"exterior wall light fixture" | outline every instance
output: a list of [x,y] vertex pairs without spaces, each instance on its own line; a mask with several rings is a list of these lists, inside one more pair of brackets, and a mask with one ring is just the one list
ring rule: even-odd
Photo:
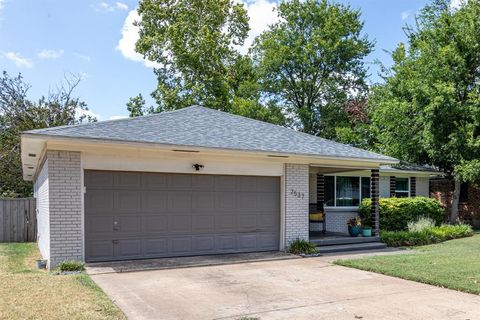
[[196,171],[200,171],[201,168],[204,168],[204,165],[198,164],[193,164],[193,169],[194,167]]

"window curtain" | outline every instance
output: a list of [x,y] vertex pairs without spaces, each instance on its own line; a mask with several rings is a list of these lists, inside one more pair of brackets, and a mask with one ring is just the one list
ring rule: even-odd
[[336,206],[359,206],[359,183],[360,177],[347,177],[337,176],[336,199]]

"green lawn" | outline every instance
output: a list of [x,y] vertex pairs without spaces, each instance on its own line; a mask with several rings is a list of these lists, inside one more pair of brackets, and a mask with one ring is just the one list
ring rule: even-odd
[[448,288],[476,294],[480,294],[480,232],[471,237],[448,241],[437,244],[414,248],[412,254],[405,254],[369,257],[360,259],[342,260],[335,261],[336,264],[384,274],[406,279]]
[[39,271],[34,268],[35,260],[40,257],[35,243],[0,243],[0,319],[127,319],[124,315],[92,280],[85,273],[74,275],[53,275],[46,271]]

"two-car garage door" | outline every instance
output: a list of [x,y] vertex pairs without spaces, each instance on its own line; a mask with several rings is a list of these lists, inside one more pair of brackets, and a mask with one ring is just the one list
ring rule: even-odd
[[209,254],[277,250],[279,246],[280,218],[280,179],[275,177],[239,176],[217,175],[99,171],[85,170],[85,244],[87,261],[100,261]]

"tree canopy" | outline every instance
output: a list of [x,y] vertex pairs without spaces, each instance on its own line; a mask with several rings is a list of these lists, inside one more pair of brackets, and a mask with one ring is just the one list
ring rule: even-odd
[[183,0],[173,2],[168,0],[142,0],[138,10],[141,20],[136,23],[140,29],[140,37],[136,44],[136,50],[150,60],[158,63],[158,67],[154,71],[157,77],[157,88],[152,94],[157,106],[147,107],[138,96],[129,101],[129,108],[136,107],[129,114],[134,116],[177,109],[196,104],[279,124],[285,124],[285,117],[273,103],[265,105],[260,102],[260,92],[257,83],[257,74],[249,57],[240,54],[235,47],[243,44],[249,32],[248,17],[243,4],[232,0],[207,0],[203,1]]
[[248,31],[248,17],[242,4],[235,3],[231,0],[207,0],[203,1],[181,0],[173,2],[169,0],[142,0],[139,6],[138,12],[142,19],[137,23],[140,28],[140,37],[136,44],[136,49],[148,59],[156,62],[160,65],[155,71],[158,78],[158,86],[154,95],[158,104],[159,111],[175,109],[198,103],[204,104],[224,111],[231,103],[228,81],[229,68],[234,62],[236,53],[232,46],[243,43]]
[[97,120],[81,112],[88,110],[84,102],[73,96],[74,90],[80,82],[80,78],[73,76],[66,79],[65,83],[52,92],[36,101],[28,99],[27,94],[30,87],[20,74],[14,78],[4,71],[0,79],[0,196],[21,197],[31,196],[32,184],[23,180],[20,153],[20,134],[24,131],[49,127],[79,123],[83,121],[94,121]]
[[258,37],[252,50],[260,73],[262,85],[267,95],[277,98],[284,108],[285,113],[293,115],[295,128],[305,132],[330,138],[336,138],[336,128],[349,125],[349,118],[345,108],[349,102],[362,100],[367,88],[365,81],[367,73],[363,59],[372,51],[373,43],[362,33],[363,23],[360,19],[360,12],[345,5],[325,0],[293,0],[280,3],[278,9],[279,21]]
[[[470,0],[458,9],[452,9],[448,0],[435,0],[418,14],[415,25],[407,28],[408,44],[400,44],[392,55],[394,62],[389,74],[385,75],[385,83],[374,88],[370,103],[372,119],[372,129],[378,141],[376,147],[383,152],[401,159],[421,164],[433,164],[457,180],[454,199],[458,201],[460,181],[479,179],[480,168],[480,90],[480,18],[480,2]],[[452,214],[452,221],[456,220],[456,210]],[[454,202],[453,209],[457,208]]]
[[372,49],[373,45],[362,32],[363,24],[360,20],[360,12],[340,4],[314,0],[301,1],[295,0],[281,2],[277,10],[280,20],[258,38],[250,54],[240,54],[236,48],[243,43],[249,30],[248,16],[243,4],[232,0],[208,1],[181,0],[173,2],[166,0],[141,0],[138,12],[141,20],[136,23],[140,29],[140,36],[135,49],[149,60],[159,63],[155,71],[158,83],[152,95],[158,106],[146,108],[139,99],[129,101],[128,109],[135,105],[131,116],[176,109],[196,104],[279,124],[293,126],[306,132],[332,138],[336,138],[336,128],[343,126],[347,129],[352,125],[345,109],[346,104],[364,100],[366,70],[362,60]]

